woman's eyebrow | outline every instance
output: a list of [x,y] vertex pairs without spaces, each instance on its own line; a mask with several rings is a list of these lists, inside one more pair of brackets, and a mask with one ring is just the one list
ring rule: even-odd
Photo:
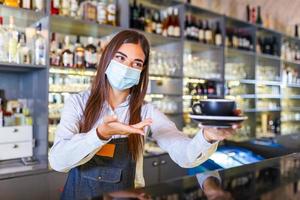
[[[124,53],[119,51],[116,53],[118,53],[122,55],[127,58],[128,56]],[[142,63],[143,63],[145,62],[141,59],[137,59],[139,58],[133,60],[138,61]]]
[[127,55],[119,51],[116,53],[118,53],[124,56],[125,57],[129,57]]

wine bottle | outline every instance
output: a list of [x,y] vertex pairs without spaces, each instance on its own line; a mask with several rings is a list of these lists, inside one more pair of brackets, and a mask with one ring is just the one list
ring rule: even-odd
[[169,22],[168,25],[168,36],[174,36],[174,27],[175,29],[174,24],[174,19],[172,10],[174,10],[170,7],[169,6],[168,11]]
[[156,23],[156,34],[162,34],[162,22],[161,18],[160,13],[159,11],[156,11],[157,20]]
[[65,43],[64,50],[62,52],[62,63],[63,67],[73,67],[73,52],[71,50],[70,45],[70,41],[69,36],[65,36]]
[[180,29],[179,17],[179,13],[177,12],[179,12],[177,8],[174,8],[174,37],[180,37],[181,34]]
[[80,42],[80,36],[77,36],[75,45],[74,56],[73,55],[74,59],[74,67],[77,68],[83,68],[84,66],[84,52],[85,54],[84,48],[83,48],[81,43]]
[[205,39],[206,43],[211,44],[212,44],[212,30],[211,30],[209,25],[209,21],[206,21],[205,37]]
[[85,67],[88,68],[96,68],[97,62],[97,49],[95,45],[93,44],[94,42],[93,43],[93,38],[91,37],[88,38],[88,43],[86,47],[85,48]]
[[295,26],[295,30],[294,37],[299,38],[298,27],[297,23]]
[[262,25],[263,23],[261,16],[261,8],[259,5],[257,8],[257,15],[256,24]]
[[134,28],[138,28],[139,27],[138,22],[139,24],[138,18],[139,20],[139,8],[138,8],[136,0],[134,0],[132,5],[131,7],[132,19],[130,20],[131,22],[130,27]]
[[139,12],[138,21],[139,27],[136,27],[141,30],[145,30],[145,19],[144,21],[145,13],[145,9],[142,3],[140,3],[139,8]]
[[200,18],[198,21],[198,30],[199,28],[198,35],[198,39],[200,42],[204,42],[205,38],[205,33],[204,35],[205,30],[203,28],[203,22]]
[[220,23],[218,21],[216,25],[215,38],[215,43],[216,45],[221,46],[222,44],[222,35],[220,27]]
[[51,14],[54,15],[58,15],[59,13],[60,4],[60,0],[51,0]]

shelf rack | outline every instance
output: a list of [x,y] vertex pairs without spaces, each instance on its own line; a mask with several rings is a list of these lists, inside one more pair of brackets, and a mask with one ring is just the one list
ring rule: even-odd
[[[169,6],[174,6],[179,8],[180,23],[181,33],[184,34],[184,22],[186,13],[190,12],[204,19],[212,19],[220,22],[223,39],[223,45],[219,46],[206,44],[185,39],[183,35],[179,38],[165,37],[151,33],[147,33],[140,30],[149,40],[152,48],[167,51],[175,51],[179,57],[181,69],[180,74],[175,76],[159,75],[150,75],[155,78],[150,82],[150,97],[153,98],[169,96],[173,98],[182,99],[178,111],[168,115],[177,125],[180,129],[184,126],[183,113],[183,101],[190,98],[183,94],[183,78],[202,79],[205,81],[213,81],[222,86],[228,82],[234,81],[240,84],[245,84],[253,90],[253,93],[249,93],[239,94],[240,98],[250,100],[252,106],[243,111],[249,118],[248,122],[251,127],[251,136],[256,137],[255,132],[257,124],[255,119],[260,117],[261,113],[270,112],[280,117],[281,112],[285,112],[289,110],[293,112],[300,112],[299,105],[288,109],[280,108],[283,101],[288,100],[282,95],[283,85],[281,81],[260,81],[257,72],[259,62],[271,63],[278,69],[280,78],[284,64],[289,64],[300,69],[300,63],[280,59],[280,54],[276,56],[261,54],[256,52],[230,48],[224,46],[226,34],[226,27],[236,27],[245,29],[250,32],[254,42],[253,46],[256,47],[256,38],[260,35],[273,35],[279,38],[279,45],[284,38],[289,38],[297,44],[300,40],[278,32],[210,11],[187,4],[181,3],[177,1],[169,1],[163,0],[159,1],[159,7],[156,0],[152,0],[148,1],[142,0],[145,6],[156,8],[165,8]],[[35,122],[34,127],[34,136],[37,142],[34,153],[37,157],[47,157],[48,149],[48,114],[49,110],[48,106],[49,84],[47,80],[51,74],[94,76],[96,71],[90,70],[81,70],[67,69],[50,66],[48,61],[46,66],[23,65],[8,63],[0,63],[0,88],[7,90],[7,99],[16,98],[26,98],[33,99],[33,117]],[[53,16],[49,14],[50,6],[50,0],[47,0],[45,11],[38,12],[30,10],[11,8],[0,5],[0,13],[5,17],[12,15],[18,19],[16,25],[25,27],[32,26],[37,22],[41,22],[50,45],[50,32],[56,32],[66,34],[89,36],[93,36],[99,38],[108,37],[122,30],[129,29],[128,7],[129,0],[118,1],[119,19],[119,26],[101,25],[95,22],[91,22],[60,16]],[[189,51],[193,54],[204,54],[209,52],[216,56],[214,58],[221,68],[220,70],[221,78],[217,79],[190,77],[185,76],[183,72],[184,67],[183,58],[185,49]],[[257,94],[257,87],[263,84],[269,86],[280,86],[280,93],[272,98],[279,102],[279,108],[275,109],[261,109],[257,108],[257,101],[262,98],[270,97]],[[241,79],[225,79],[225,63],[236,61],[235,58],[245,63],[249,68],[249,72],[245,78]],[[217,98],[226,96],[223,86],[220,95],[212,96],[196,96],[196,99],[205,98]],[[287,98],[300,102],[300,92]],[[288,84],[284,88],[300,89],[300,85],[294,84]],[[163,85],[159,82],[158,78],[164,78]],[[49,54],[46,59],[49,60]]]

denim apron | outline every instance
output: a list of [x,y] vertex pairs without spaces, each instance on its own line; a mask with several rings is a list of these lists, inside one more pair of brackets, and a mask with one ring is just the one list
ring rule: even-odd
[[76,167],[70,170],[61,198],[61,199],[65,200],[86,199],[91,199],[94,197],[100,196],[104,193],[132,188],[134,187],[135,171],[136,164],[130,153],[128,146],[128,138],[120,138],[116,139],[112,139],[108,144],[115,144],[115,150],[113,158],[95,155],[91,160],[84,164]]

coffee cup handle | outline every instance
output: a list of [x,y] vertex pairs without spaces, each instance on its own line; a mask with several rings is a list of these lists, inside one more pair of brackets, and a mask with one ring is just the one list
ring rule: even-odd
[[[192,110],[194,114],[201,114],[201,104],[200,103],[196,103],[192,106]],[[198,112],[199,110],[200,108],[200,113]],[[199,109],[196,108],[199,107]],[[198,110],[198,111],[197,112],[197,110]]]

